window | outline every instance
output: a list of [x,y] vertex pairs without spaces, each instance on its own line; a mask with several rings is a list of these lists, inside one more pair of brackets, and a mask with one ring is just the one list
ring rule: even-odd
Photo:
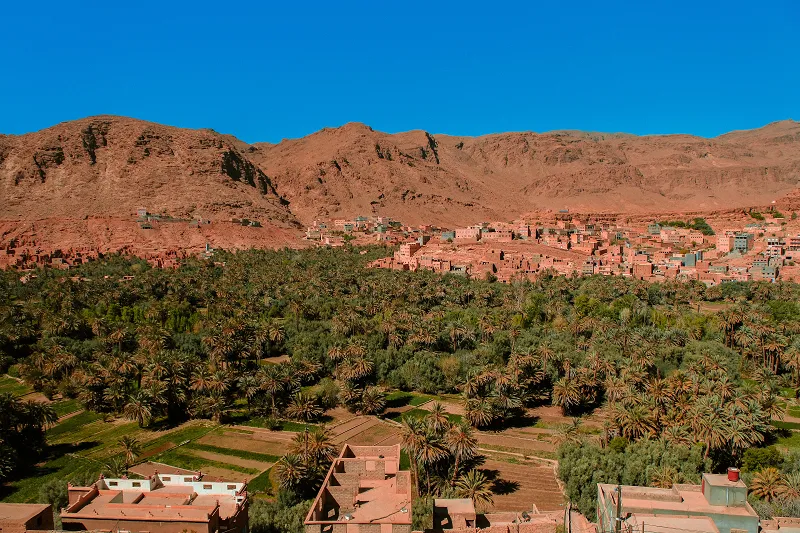
[[132,481],[132,486],[136,488],[137,487],[141,487],[141,482],[138,482],[134,481],[133,483]]
[[185,477],[184,480],[184,482],[192,482],[193,480],[193,478],[189,477]]
[[203,487],[204,490],[210,490],[212,489],[212,485],[210,484],[204,484]]
[[236,485],[227,485],[227,490],[236,490]]
[[163,476],[162,479],[162,480],[167,481],[171,481],[171,477],[167,476]]
[[109,481],[109,485],[112,486],[117,486],[118,484],[118,482],[114,481]]

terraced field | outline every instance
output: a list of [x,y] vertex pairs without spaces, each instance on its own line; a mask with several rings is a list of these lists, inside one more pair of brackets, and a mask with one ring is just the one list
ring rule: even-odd
[[0,393],[9,393],[15,396],[22,396],[31,393],[32,389],[25,384],[7,375],[2,375],[0,378]]
[[331,429],[334,443],[340,446],[345,443],[356,445],[391,445],[400,443],[400,432],[398,426],[389,422],[380,419],[373,416],[356,416],[350,420],[336,426]]
[[533,463],[514,463],[506,460],[488,459],[481,468],[495,474],[496,492],[493,509],[497,511],[509,511],[530,510],[534,504],[540,511],[553,511],[562,509],[565,501],[556,479],[553,466],[543,466]]

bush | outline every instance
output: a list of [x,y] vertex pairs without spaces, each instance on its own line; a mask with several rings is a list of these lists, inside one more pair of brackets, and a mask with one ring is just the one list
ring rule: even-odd
[[67,482],[62,479],[52,479],[42,484],[39,489],[38,500],[41,503],[48,503],[52,505],[55,512],[66,506],[68,502],[68,497]]
[[412,529],[414,531],[425,531],[433,528],[433,497],[429,495],[416,498],[413,502]]
[[312,502],[301,502],[291,506],[285,505],[279,495],[279,499],[276,503],[257,499],[252,502],[249,511],[249,525],[251,533],[304,533],[304,519]]
[[324,409],[330,409],[336,407],[339,403],[339,388],[335,381],[329,377],[324,377],[318,384],[314,391],[317,400]]
[[567,496],[582,514],[590,518],[596,515],[597,483],[619,483],[625,485],[647,486],[651,484],[654,474],[665,467],[670,467],[686,482],[699,483],[701,473],[710,470],[710,460],[703,460],[703,446],[685,447],[668,444],[658,441],[641,441],[628,444],[623,449],[624,439],[614,447],[601,448],[592,444],[565,444],[560,447],[558,454],[559,467],[558,472],[559,477],[564,483]]
[[783,461],[783,457],[779,451],[773,447],[765,448],[750,448],[745,451],[742,462],[742,470],[746,472],[758,472],[769,467],[779,468]]

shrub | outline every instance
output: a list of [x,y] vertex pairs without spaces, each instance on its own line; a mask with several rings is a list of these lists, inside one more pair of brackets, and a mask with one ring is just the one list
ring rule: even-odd
[[777,468],[782,464],[783,458],[780,452],[775,447],[769,447],[765,448],[750,448],[746,450],[743,456],[742,466],[742,470],[746,472],[758,472],[770,467]]

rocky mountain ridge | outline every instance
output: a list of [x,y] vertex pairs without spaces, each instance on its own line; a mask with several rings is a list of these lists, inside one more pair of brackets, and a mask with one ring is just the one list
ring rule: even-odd
[[[0,242],[22,237],[34,243],[69,223],[68,244],[80,245],[83,232],[75,221],[93,219],[92,228],[105,218],[131,222],[140,208],[178,219],[255,220],[262,226],[236,233],[235,247],[299,245],[302,226],[316,219],[352,218],[357,215],[387,215],[411,224],[431,223],[451,227],[486,220],[510,220],[525,214],[545,210],[628,213],[640,217],[650,213],[723,211],[773,203],[795,205],[800,195],[800,123],[785,120],[754,130],[733,132],[709,139],[687,135],[642,136],[566,131],[543,133],[523,132],[464,137],[413,131],[388,135],[356,122],[323,130],[299,139],[249,145],[231,136],[208,130],[188,130],[122,117],[98,116],[60,124],[31,134],[0,137],[0,221],[3,229]],[[135,249],[141,229],[136,224],[116,223],[94,232],[93,244],[109,235]],[[224,247],[227,230],[207,227],[202,238]],[[180,247],[184,237],[177,233],[163,246]],[[158,248],[158,238],[149,238],[148,246]]]

